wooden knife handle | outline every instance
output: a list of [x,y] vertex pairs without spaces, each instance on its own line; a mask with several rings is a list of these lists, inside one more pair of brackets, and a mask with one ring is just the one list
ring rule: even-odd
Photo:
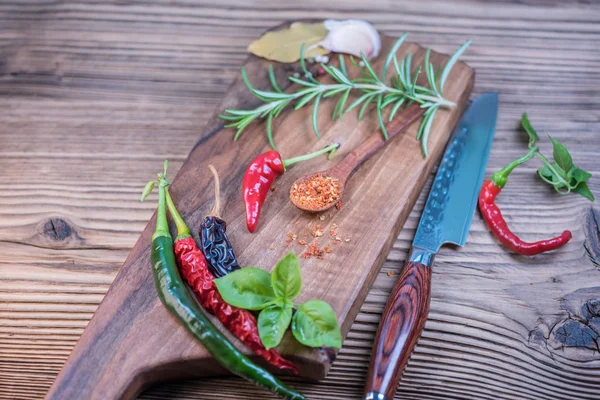
[[395,285],[385,307],[375,340],[365,390],[365,400],[392,400],[405,367],[423,329],[429,311],[431,280],[431,267],[420,262],[409,260],[405,266],[401,275]]

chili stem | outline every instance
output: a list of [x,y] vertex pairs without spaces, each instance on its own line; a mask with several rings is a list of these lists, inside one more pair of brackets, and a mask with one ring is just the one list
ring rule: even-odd
[[214,179],[214,183],[215,201],[212,209],[209,215],[215,216],[220,218],[221,211],[220,190],[220,183],[219,176],[215,168],[211,163],[208,167],[213,175]]
[[166,201],[169,212],[171,216],[177,227],[178,233],[177,237],[175,241],[191,237],[191,233],[189,227],[185,223],[182,218],[175,206],[168,190],[166,190]]
[[509,164],[500,170],[494,173],[490,179],[497,187],[502,188],[504,187],[507,181],[508,175],[519,165],[527,161],[531,158],[538,152],[538,146],[532,147],[526,155],[520,158],[513,161]]
[[159,180],[159,193],[158,200],[157,217],[156,228],[152,237],[153,241],[155,238],[164,236],[165,237],[172,238],[169,231],[166,213],[166,194],[168,185],[168,181],[162,177]]
[[284,168],[299,162],[311,159],[315,157],[326,153],[330,153],[328,158],[330,158],[337,150],[340,146],[339,143],[334,143],[320,150],[307,154],[289,159],[283,160]]

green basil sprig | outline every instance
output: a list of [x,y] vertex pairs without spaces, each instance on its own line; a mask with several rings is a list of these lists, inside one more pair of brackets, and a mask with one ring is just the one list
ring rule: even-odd
[[323,346],[341,348],[342,338],[336,315],[330,305],[321,300],[310,300],[303,304],[299,304],[292,301],[301,293],[302,283],[299,260],[294,252],[290,252],[278,262],[271,274],[259,268],[249,267],[234,271],[214,281],[221,295],[225,301],[233,306],[250,310],[261,310],[258,319],[258,328],[260,339],[267,350],[274,347],[280,343],[285,332],[291,323],[291,329],[294,336],[300,343],[310,347],[319,347]]
[[521,125],[529,136],[529,158],[535,155],[545,165],[537,170],[539,177],[545,182],[553,186],[556,191],[561,194],[567,194],[572,191],[594,201],[594,196],[590,190],[586,182],[593,176],[588,172],[575,166],[569,152],[565,146],[549,135],[548,135],[553,145],[553,154],[554,162],[549,161],[545,156],[541,154],[535,144],[540,140],[539,136],[530,123],[527,114],[524,113],[521,120]]

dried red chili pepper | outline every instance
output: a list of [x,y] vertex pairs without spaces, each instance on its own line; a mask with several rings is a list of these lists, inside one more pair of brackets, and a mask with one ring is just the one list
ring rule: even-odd
[[210,214],[205,217],[201,224],[200,230],[201,248],[206,259],[210,270],[215,277],[219,278],[235,270],[240,269],[232,246],[226,232],[226,222],[220,218],[220,184],[218,174],[214,166],[208,165],[214,177],[215,193],[215,202]]
[[262,207],[273,181],[279,176],[283,174],[288,166],[301,161],[307,160],[325,153],[330,153],[329,157],[339,148],[339,144],[334,143],[321,150],[301,156],[289,159],[283,160],[280,154],[274,150],[261,154],[254,159],[248,167],[244,176],[242,185],[243,193],[243,197],[246,209],[246,213],[247,227],[250,232],[254,232],[256,228]]
[[530,256],[553,250],[562,247],[571,239],[572,235],[569,230],[565,230],[561,235],[551,239],[534,242],[526,242],[522,240],[508,228],[507,224],[495,202],[497,196],[505,185],[509,174],[519,165],[529,159],[538,148],[532,148],[527,155],[514,161],[499,171],[493,174],[490,180],[485,181],[480,192],[478,202],[479,208],[484,219],[492,232],[504,246],[517,253],[523,255]]
[[167,191],[167,205],[170,213],[177,227],[178,233],[174,246],[175,257],[182,276],[194,293],[197,299],[204,309],[216,316],[223,325],[256,354],[272,365],[282,370],[287,370],[297,374],[298,370],[296,366],[284,358],[274,349],[267,350],[262,344],[259,337],[257,321],[251,312],[227,304],[222,298],[213,282],[214,278],[213,274],[209,271],[205,257],[196,244],[195,240],[191,236],[189,229],[178,212],[170,196]]

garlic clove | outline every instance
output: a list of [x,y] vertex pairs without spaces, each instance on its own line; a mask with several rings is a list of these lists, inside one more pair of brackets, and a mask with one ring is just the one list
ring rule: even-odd
[[325,27],[329,32],[325,39],[316,44],[330,51],[355,55],[360,56],[361,52],[369,59],[377,56],[381,48],[381,39],[379,34],[375,28],[368,22],[361,20],[346,20],[342,21],[334,20],[324,20]]

